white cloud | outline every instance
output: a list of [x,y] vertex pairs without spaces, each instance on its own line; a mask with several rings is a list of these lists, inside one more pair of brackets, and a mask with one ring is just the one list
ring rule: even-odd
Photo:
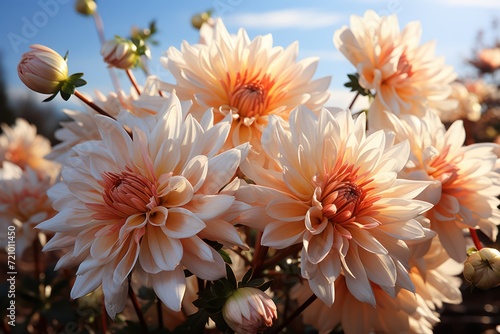
[[264,28],[269,29],[286,28],[309,29],[321,28],[336,25],[342,18],[342,16],[331,12],[327,12],[319,10],[303,8],[288,9],[264,12],[249,12],[241,14],[229,15],[225,18],[225,22],[229,24],[236,24],[242,27],[249,28]]
[[302,50],[302,48],[299,52],[300,56],[304,58],[311,57],[319,57],[320,61],[344,61],[348,62],[344,55],[337,50],[334,49],[333,42],[332,43],[332,49],[334,50]]
[[500,1],[496,0],[439,0],[436,2],[449,6],[461,6],[485,8],[500,8]]

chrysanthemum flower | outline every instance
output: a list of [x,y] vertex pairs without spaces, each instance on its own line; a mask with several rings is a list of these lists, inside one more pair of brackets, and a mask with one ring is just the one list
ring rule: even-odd
[[226,114],[232,112],[235,119],[232,124],[229,146],[235,146],[250,141],[255,152],[260,152],[260,141],[261,133],[268,121],[268,116],[272,114],[287,119],[291,109],[303,104],[314,110],[318,110],[327,100],[330,95],[327,91],[330,81],[329,77],[312,80],[319,59],[311,58],[297,61],[298,43],[293,43],[288,48],[273,47],[272,35],[258,36],[251,41],[245,30],[240,29],[237,35],[233,36],[229,34],[220,18],[215,24],[212,38],[204,37],[204,44],[191,45],[184,41],[180,50],[173,47],[169,48],[163,62],[177,80],[175,85],[164,85],[165,89],[175,90],[181,100],[195,100],[194,104],[190,111],[197,118],[209,107],[214,108],[216,122],[224,118]]
[[[124,91],[112,92],[106,95],[101,92],[97,91],[93,102],[104,110],[113,117],[118,118],[120,114],[130,113],[139,117],[147,117],[155,114],[163,108],[168,102],[166,98],[158,95],[158,81],[155,77],[149,76],[146,82],[139,97],[133,88],[128,95]],[[63,110],[66,115],[73,120],[69,121],[61,122],[62,127],[55,132],[55,137],[60,141],[47,156],[47,158],[63,163],[67,157],[73,154],[72,147],[85,141],[92,140],[97,140],[101,138],[96,122],[95,116],[97,112],[89,107],[85,106],[83,110],[71,110],[67,109]]]
[[366,89],[375,91],[376,96],[369,113],[369,124],[382,121],[385,111],[398,115],[403,114],[415,114],[423,117],[427,108],[450,109],[455,103],[443,101],[451,94],[450,84],[456,77],[451,66],[446,66],[443,58],[435,58],[434,53],[435,44],[431,41],[420,46],[421,27],[419,22],[411,22],[401,32],[396,14],[382,17],[370,10],[361,17],[355,15],[351,16],[350,27],[345,26],[334,33],[334,44],[356,68],[361,86]]
[[263,146],[269,156],[281,167],[280,171],[267,170],[248,160],[241,164],[241,169],[247,177],[257,184],[241,187],[236,197],[254,206],[240,215],[237,221],[263,231],[262,244],[269,247],[282,248],[299,243],[303,244],[301,259],[302,276],[307,279],[314,293],[329,306],[333,303],[335,296],[334,283],[343,273],[351,293],[361,301],[375,305],[376,299],[372,286],[374,282],[393,294],[396,285],[409,289],[405,264],[407,260],[408,249],[402,240],[420,239],[424,235],[422,227],[414,218],[429,208],[430,204],[412,199],[427,186],[424,182],[397,179],[396,175],[407,162],[409,151],[408,143],[401,143],[393,147],[382,130],[367,137],[365,130],[366,123],[364,113],[354,120],[348,111],[341,111],[334,115],[324,108],[318,117],[306,108],[298,108],[290,114],[290,131],[285,130],[279,122],[271,121],[263,136]]
[[23,169],[29,168],[40,171],[43,175],[49,173],[50,171],[57,172],[57,166],[52,162],[45,159],[46,155],[51,152],[51,145],[49,140],[41,135],[37,135],[37,131],[35,126],[30,124],[22,118],[17,118],[14,126],[10,127],[5,124],[0,125],[4,133],[0,137],[0,167],[2,162],[7,161],[14,163]]
[[[30,246],[36,238],[39,232],[33,229],[36,225],[54,215],[55,211],[52,207],[52,202],[47,195],[47,190],[55,183],[55,179],[49,175],[44,175],[28,166],[24,170],[18,165],[5,161],[0,169],[0,226],[4,235],[6,234],[9,226],[15,226],[16,255],[20,257],[26,248]],[[2,237],[0,243],[0,247],[7,246],[7,238]]]
[[[62,172],[62,181],[48,191],[58,213],[55,217],[40,224],[37,228],[57,232],[43,250],[69,248],[68,253],[58,261],[58,268],[79,265],[76,280],[71,293],[72,298],[79,298],[102,285],[108,314],[112,317],[123,309],[127,296],[127,279],[132,272],[137,273],[141,282],[152,286],[159,298],[172,310],[179,310],[185,289],[184,267],[202,279],[214,280],[225,276],[225,267],[221,256],[202,239],[212,240],[222,244],[244,246],[234,226],[227,222],[235,215],[240,204],[231,195],[220,192],[233,178],[241,159],[247,155],[248,145],[243,145],[217,155],[230,130],[230,117],[214,126],[211,112],[199,123],[190,116],[184,117],[179,100],[173,94],[164,109],[154,116],[140,119],[128,113],[121,124],[107,117],[95,116],[101,139],[82,143],[74,147],[75,156],[69,158]],[[124,130],[122,123],[131,129],[131,135]]]
[[[442,307],[443,302],[456,304],[461,303],[460,280],[452,275],[460,270],[460,265],[454,262],[452,271],[449,270],[448,258],[439,244],[433,241],[431,248],[426,241],[411,247],[411,257],[410,276],[416,287],[415,293],[405,290],[400,290],[394,298],[377,286],[372,285],[377,303],[377,307],[359,301],[350,292],[345,279],[341,277],[335,282],[336,292],[336,299],[333,305],[329,307],[319,300],[314,301],[303,313],[303,323],[309,324],[318,329],[320,333],[329,333],[340,325],[346,334],[367,333],[433,333],[433,328],[439,321],[439,315],[435,309]],[[303,303],[313,293],[306,284],[299,284],[293,288],[292,293],[299,303]]]
[[491,143],[479,143],[463,146],[465,139],[465,132],[462,121],[456,121],[447,130],[437,115],[429,111],[423,119],[410,115],[398,118],[393,115],[389,115],[397,140],[410,142],[411,150],[410,160],[408,164],[401,172],[401,176],[409,179],[433,181],[433,185],[428,187],[419,197],[435,205],[425,215],[430,221],[432,230],[436,231],[447,253],[456,261],[461,262],[465,260],[467,247],[463,229],[470,228],[478,228],[490,238],[495,241],[498,231],[497,227],[500,223],[500,213],[497,207],[500,203],[497,197],[500,193],[499,179],[500,174],[494,169],[499,160],[494,151],[499,149],[498,145]]

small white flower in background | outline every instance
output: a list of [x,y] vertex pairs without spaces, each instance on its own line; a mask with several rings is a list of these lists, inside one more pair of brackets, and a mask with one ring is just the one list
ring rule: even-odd
[[236,290],[233,293],[226,301],[222,309],[222,314],[227,324],[238,334],[253,334],[258,333],[272,326],[274,320],[277,319],[277,308],[273,300],[264,292],[257,288],[249,287],[244,287]]
[[[12,163],[6,161],[0,169],[0,225],[2,232],[7,230],[8,226],[14,225],[16,228],[16,256],[22,256],[24,251],[32,244],[40,232],[33,228],[41,222],[54,216],[56,212],[52,207],[52,202],[47,195],[47,190],[55,183],[55,179],[49,175],[42,175],[37,171],[28,166],[24,170]],[[3,247],[7,245],[7,238],[0,238],[0,246]]]
[[36,44],[30,46],[31,50],[23,54],[22,58],[18,66],[18,75],[22,82],[29,88],[34,91],[44,94],[53,94],[58,92],[62,85],[68,78],[68,68],[66,60],[53,50],[45,46]]
[[48,174],[55,176],[59,171],[59,165],[44,158],[51,152],[51,144],[49,140],[41,135],[37,135],[37,130],[35,126],[30,124],[22,118],[18,118],[12,127],[5,124],[0,125],[3,133],[0,137],[0,167],[2,162],[8,161],[17,165],[22,169],[30,168],[39,172],[39,174]]
[[500,253],[497,249],[491,248],[483,248],[479,250],[472,250],[464,264],[464,268],[463,275],[467,282],[481,289],[489,289],[500,285]]

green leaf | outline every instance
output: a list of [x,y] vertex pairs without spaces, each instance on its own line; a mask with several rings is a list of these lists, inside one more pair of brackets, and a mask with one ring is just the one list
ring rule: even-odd
[[245,274],[242,279],[241,283],[244,284],[245,284],[249,281],[250,281],[251,278],[253,274],[253,268],[250,268]]
[[55,93],[42,101],[43,102],[48,102],[52,100],[57,96],[58,92]]
[[356,92],[364,96],[371,95],[370,91],[362,87],[361,86],[359,82],[359,75],[360,74],[357,73],[353,74],[348,74],[349,81],[348,82],[344,84],[344,86],[350,88],[352,92]]
[[218,252],[226,263],[231,264],[232,264],[232,261],[228,253],[225,251],[221,249],[219,250],[218,251]]
[[230,284],[235,288],[238,286],[237,281],[231,267],[227,264],[226,263],[226,268],[227,278]]

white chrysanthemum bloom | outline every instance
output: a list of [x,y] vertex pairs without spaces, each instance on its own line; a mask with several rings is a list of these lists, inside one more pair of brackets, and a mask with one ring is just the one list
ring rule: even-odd
[[[151,75],[146,81],[140,96],[136,93],[135,89],[131,89],[129,96],[123,91],[116,93],[111,91],[107,96],[97,90],[94,102],[113,117],[117,118],[120,113],[125,110],[130,113],[139,117],[147,117],[155,114],[167,104],[167,98],[158,95],[158,80]],[[55,132],[55,137],[61,142],[54,146],[47,158],[63,163],[74,152],[70,149],[80,143],[90,140],[97,140],[101,138],[96,123],[95,115],[98,113],[93,109],[86,106],[82,111],[64,109],[64,113],[72,120],[70,121],[61,122],[62,127]]]
[[191,116],[184,117],[179,100],[172,94],[163,110],[148,118],[139,118],[125,112],[123,123],[132,131],[128,134],[120,123],[100,115],[94,116],[102,139],[82,143],[73,148],[75,155],[69,158],[62,172],[62,181],[48,191],[58,215],[40,224],[39,229],[57,232],[43,250],[69,248],[68,253],[58,261],[57,268],[78,265],[77,277],[71,293],[71,298],[79,298],[102,285],[108,314],[113,318],[117,312],[122,311],[127,297],[127,277],[134,271],[142,282],[152,286],[159,298],[172,310],[179,310],[185,289],[184,267],[201,279],[214,280],[225,276],[225,267],[221,255],[201,239],[213,240],[224,245],[245,247],[233,225],[228,223],[242,206],[234,197],[220,192],[233,178],[242,158],[247,155],[248,145],[243,145],[217,155],[229,133],[231,117],[214,125],[212,112],[208,112],[200,124]]
[[478,96],[473,93],[468,91],[467,87],[463,84],[456,81],[451,84],[452,88],[452,92],[449,98],[458,101],[457,107],[453,109],[445,111],[439,111],[438,114],[442,121],[450,123],[460,119],[464,120],[468,120],[474,122],[478,121],[481,117],[482,113],[482,108]]
[[1,128],[3,132],[0,136],[0,167],[2,162],[7,161],[14,163],[23,169],[29,167],[35,170],[40,171],[43,175],[48,173],[55,174],[58,170],[58,166],[52,162],[45,159],[46,155],[51,152],[51,144],[49,140],[41,135],[37,135],[37,130],[35,126],[30,124],[22,118],[17,118],[14,126],[10,127],[2,123]]
[[334,33],[334,44],[356,68],[361,86],[366,89],[376,91],[376,96],[369,112],[369,125],[378,122],[383,122],[384,114],[388,112],[398,115],[403,114],[415,114],[422,117],[428,108],[443,109],[447,110],[457,104],[450,100],[445,102],[451,92],[450,83],[457,77],[451,66],[446,66],[443,57],[438,58],[434,56],[435,42],[430,42],[420,45],[421,27],[419,22],[409,23],[401,32],[396,14],[381,17],[373,11],[368,10],[363,17],[352,15],[350,19],[350,28],[345,26]]
[[500,211],[496,208],[500,203],[497,197],[500,193],[500,174],[494,169],[499,160],[494,151],[499,149],[498,144],[488,143],[479,143],[463,146],[465,139],[465,132],[462,121],[456,121],[447,130],[437,115],[429,111],[423,119],[409,114],[398,118],[393,115],[388,115],[396,135],[396,140],[410,142],[411,151],[410,160],[407,165],[400,173],[401,177],[417,180],[426,180],[434,182],[418,197],[433,204],[433,208],[424,214],[431,222],[431,229],[437,232],[440,240],[450,257],[459,262],[463,262],[466,258],[467,247],[463,229],[470,228],[480,228],[490,239],[495,240],[498,232],[497,226],[500,222]]
[[[341,324],[345,334],[370,333],[433,333],[433,328],[439,321],[439,315],[435,308],[441,308],[443,302],[456,304],[461,303],[460,280],[452,275],[461,271],[458,263],[450,264],[454,267],[450,270],[449,259],[443,251],[436,238],[433,238],[432,245],[426,241],[411,246],[410,269],[410,276],[416,287],[415,293],[405,290],[400,290],[394,298],[377,286],[373,288],[378,307],[358,301],[350,292],[345,280],[342,276],[335,282],[336,290],[336,300],[330,308],[320,300],[314,301],[302,314],[304,323],[309,324],[318,329],[320,333],[329,333]],[[292,296],[302,303],[313,293],[306,284],[299,284],[292,289]]]
[[366,123],[364,113],[354,120],[348,111],[341,111],[334,115],[324,108],[318,116],[306,108],[298,108],[290,114],[290,130],[283,129],[282,122],[272,120],[263,135],[263,146],[269,156],[281,167],[280,171],[266,170],[248,159],[240,165],[243,173],[257,184],[241,187],[237,194],[237,198],[255,207],[240,214],[237,221],[263,231],[262,244],[273,248],[283,248],[302,242],[301,268],[303,277],[307,279],[315,294],[328,305],[333,304],[335,295],[334,282],[343,274],[352,294],[361,301],[373,304],[377,303],[371,285],[378,284],[394,295],[396,286],[412,289],[405,267],[409,250],[402,240],[420,239],[424,236],[423,228],[414,218],[430,208],[430,204],[412,199],[428,185],[424,182],[397,179],[397,174],[406,164],[409,153],[409,144],[403,143],[393,146],[382,130],[367,136],[365,132]]
[[272,35],[258,36],[251,41],[245,29],[240,29],[237,35],[230,35],[222,22],[219,18],[214,25],[212,38],[204,36],[204,44],[191,45],[184,41],[180,50],[170,47],[162,61],[167,69],[172,73],[176,81],[175,85],[164,84],[165,89],[175,90],[181,100],[195,100],[190,112],[197,118],[209,107],[214,108],[216,122],[225,118],[226,114],[232,112],[234,118],[228,146],[235,146],[250,141],[254,152],[261,152],[260,141],[261,134],[268,121],[268,115],[278,115],[287,120],[291,109],[303,104],[314,110],[319,110],[329,97],[328,89],[330,82],[330,77],[312,80],[318,62],[318,58],[309,58],[297,61],[298,51],[298,43],[294,43],[285,48],[273,46]]
[[56,213],[52,207],[52,202],[47,195],[47,191],[55,182],[55,178],[49,175],[44,175],[28,166],[24,170],[18,165],[6,161],[0,169],[0,223],[2,238],[0,238],[0,247],[6,247],[8,242],[7,237],[8,226],[14,226],[15,232],[16,255],[21,257],[25,249],[32,245],[39,232],[33,229],[36,225],[45,220],[52,217]]

